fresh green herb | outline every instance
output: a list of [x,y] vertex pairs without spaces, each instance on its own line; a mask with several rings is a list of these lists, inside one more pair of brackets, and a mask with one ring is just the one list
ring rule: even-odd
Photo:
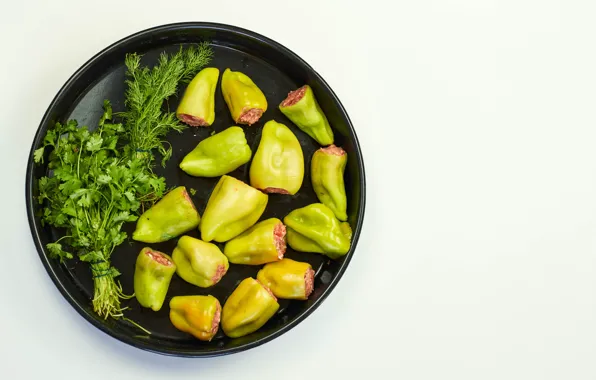
[[213,52],[208,42],[203,43],[180,50],[174,54],[162,53],[156,66],[151,69],[141,66],[141,55],[135,53],[126,55],[125,62],[127,69],[127,87],[125,98],[126,111],[120,114],[123,118],[127,136],[130,143],[131,154],[146,158],[149,166],[153,158],[151,152],[154,148],[162,155],[162,167],[172,154],[171,146],[165,147],[168,142],[164,140],[164,136],[172,130],[180,132],[186,128],[184,124],[180,123],[177,119],[175,113],[162,111],[162,107],[165,100],[176,93],[179,83],[188,83],[198,71],[210,62]]
[[121,318],[123,310],[120,305],[121,299],[133,297],[124,294],[115,279],[121,273],[110,264],[110,257],[114,249],[128,237],[121,229],[124,222],[134,222],[145,208],[163,196],[166,189],[165,178],[156,176],[152,171],[153,159],[152,151],[156,149],[162,155],[162,166],[172,154],[171,147],[166,148],[164,137],[171,129],[180,132],[185,128],[176,118],[174,113],[162,110],[163,102],[176,93],[179,83],[188,83],[196,73],[211,60],[213,53],[209,44],[205,42],[179,51],[171,55],[162,53],[156,66],[151,69],[141,66],[141,55],[129,54],[125,59],[127,70],[125,101],[126,111],[121,113],[122,123],[112,123],[112,109],[108,100],[104,101],[104,112],[95,131],[85,127],[79,128],[75,119],[64,124],[58,123],[47,131],[42,146],[34,152],[34,162],[43,164],[47,151],[50,147],[48,168],[51,172],[39,180],[38,203],[43,204],[41,222],[66,231],[64,236],[46,246],[50,256],[64,261],[76,255],[82,261],[89,262],[94,282],[93,309],[102,318]]
[[190,188],[190,192],[193,197],[195,195],[197,191],[193,188]]
[[[65,230],[65,236],[47,246],[50,256],[61,260],[70,259],[75,252],[81,261],[90,262],[94,285],[93,309],[100,317],[122,317],[120,299],[130,297],[123,294],[121,287],[114,279],[121,273],[109,263],[113,249],[126,239],[127,234],[121,230],[123,223],[135,221],[144,201],[161,197],[165,190],[165,180],[145,170],[146,166],[142,159],[120,154],[118,149],[119,137],[124,132],[123,125],[109,123],[112,112],[110,102],[104,101],[104,115],[93,132],[86,126],[79,128],[73,119],[65,124],[57,123],[47,132],[42,147],[34,152],[35,163],[43,162],[45,150],[50,147],[54,148],[49,155],[48,168],[53,171],[52,176],[45,176],[39,179],[38,203],[47,205],[43,208],[42,222]],[[62,240],[67,243],[72,253],[63,247]]]

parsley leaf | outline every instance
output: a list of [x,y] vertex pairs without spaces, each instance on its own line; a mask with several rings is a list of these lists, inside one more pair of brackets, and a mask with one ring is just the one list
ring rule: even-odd
[[43,146],[40,148],[35,150],[34,153],[34,162],[37,163],[43,163],[43,159],[44,151],[45,147]]
[[128,221],[129,222],[135,221],[139,218],[137,216],[133,215],[126,211],[122,211],[113,217],[113,221],[114,223],[119,222],[124,222]]
[[79,257],[81,261],[91,262],[96,261],[103,261],[104,257],[101,251],[90,251],[88,252],[80,255]]
[[50,257],[55,258],[59,258],[62,263],[65,259],[70,259],[73,257],[71,253],[62,250],[62,245],[58,243],[50,243],[46,245],[46,247],[50,253]]
[[112,179],[113,178],[108,175],[104,174],[97,176],[97,182],[100,184],[106,184],[110,183]]
[[89,138],[89,139],[86,144],[86,149],[91,152],[95,152],[101,149],[102,143],[103,143],[103,139],[99,136],[98,135],[94,135]]
[[77,190],[79,190],[82,184],[82,182],[78,179],[74,178],[60,184],[59,187],[63,194],[71,194]]

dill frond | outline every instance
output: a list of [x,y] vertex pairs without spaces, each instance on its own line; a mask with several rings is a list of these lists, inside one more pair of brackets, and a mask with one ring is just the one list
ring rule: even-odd
[[165,100],[176,93],[180,83],[188,83],[198,71],[209,63],[214,55],[209,42],[203,42],[186,48],[181,47],[176,53],[170,54],[162,52],[159,57],[158,62],[151,70],[147,67],[141,67],[141,55],[134,53],[126,55],[125,60],[127,71],[125,101],[126,111],[121,113],[129,142],[131,146],[131,154],[138,156],[146,157],[149,167],[153,160],[152,150],[157,150],[162,156],[162,167],[172,154],[171,147],[166,147],[167,142],[163,139],[169,131],[181,132],[187,127],[178,121],[173,112],[162,112],[162,106]]

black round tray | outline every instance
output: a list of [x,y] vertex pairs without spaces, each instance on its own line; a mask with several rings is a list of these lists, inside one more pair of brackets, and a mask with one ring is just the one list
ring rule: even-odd
[[[330,87],[306,62],[285,47],[261,35],[233,26],[211,23],[192,22],[164,25],[142,31],[118,41],[93,57],[76,72],[59,91],[43,117],[31,148],[26,176],[26,198],[29,223],[40,258],[56,286],[72,306],[93,325],[118,340],[142,349],[163,354],[194,357],[230,354],[258,346],[290,330],[317,308],[334,288],[347,268],[356,248],[364,216],[365,200],[365,177],[363,160],[356,134],[346,111]],[[335,144],[344,148],[349,155],[345,176],[349,219],[353,232],[351,250],[340,260],[329,260],[323,255],[294,252],[288,247],[286,257],[311,263],[316,272],[315,289],[307,301],[280,300],[279,312],[256,332],[241,338],[229,339],[220,330],[211,342],[203,342],[175,329],[169,320],[169,299],[174,295],[213,294],[222,304],[241,280],[250,276],[255,277],[261,266],[230,265],[230,269],[220,282],[211,288],[201,289],[185,282],[177,276],[173,278],[163,308],[158,312],[142,308],[134,298],[121,304],[129,307],[125,315],[152,332],[149,336],[127,322],[101,319],[93,312],[90,301],[94,291],[88,264],[72,260],[63,264],[48,258],[45,245],[59,237],[58,232],[41,224],[37,216],[39,207],[35,198],[37,191],[37,179],[47,174],[47,167],[33,164],[33,151],[39,147],[48,127],[57,121],[63,122],[76,118],[80,125],[96,126],[101,115],[103,99],[110,99],[115,112],[124,110],[125,73],[124,58],[126,53],[135,52],[143,55],[142,64],[153,64],[161,51],[175,51],[181,45],[203,41],[211,40],[215,54],[210,66],[244,72],[254,80],[267,97],[269,107],[257,124],[244,128],[249,145],[255,153],[265,121],[273,119],[290,127],[301,143],[305,159],[305,177],[302,188],[295,196],[272,194],[267,208],[261,219],[276,217],[281,219],[292,210],[318,201],[310,183],[310,160],[314,151],[319,148],[315,141],[292,124],[277,108],[288,92],[306,84],[311,86],[336,135]],[[174,132],[166,137],[173,147],[173,155],[164,168],[156,166],[155,173],[165,176],[168,186],[184,185],[197,190],[193,200],[202,216],[208,198],[218,179],[189,177],[177,167],[181,159],[214,130],[218,132],[235,124],[228,112],[218,83],[216,95],[216,122],[209,128],[188,128],[181,134]],[[130,237],[112,253],[112,263],[122,274],[118,278],[126,294],[133,294],[132,282],[136,257],[144,244],[130,240],[135,223],[128,223],[124,228]],[[248,183],[249,163],[229,174]],[[176,244],[175,240],[150,246],[170,254]],[[170,109],[174,110],[179,97],[169,101]],[[198,230],[188,234],[198,238]]]

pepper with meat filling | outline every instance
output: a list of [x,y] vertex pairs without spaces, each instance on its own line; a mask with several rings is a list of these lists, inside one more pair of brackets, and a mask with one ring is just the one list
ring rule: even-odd
[[152,309],[154,311],[159,311],[162,306],[169,288],[172,277],[176,270],[176,266],[171,257],[161,252],[145,247],[141,251],[137,257],[133,281],[134,293],[137,300],[141,306]]
[[313,155],[311,162],[311,181],[315,192],[319,200],[333,211],[336,217],[341,221],[347,221],[347,200],[344,181],[344,173],[347,161],[347,153],[341,148],[331,144],[331,146],[317,150]]
[[251,186],[262,190],[267,193],[277,193],[293,195],[297,193],[302,185],[304,174],[304,159],[302,149],[298,140],[292,131],[286,126],[273,120],[269,120],[263,128],[261,138],[256,152],[251,163],[249,174]]
[[256,123],[267,109],[267,100],[263,93],[250,77],[239,71],[232,71],[227,67],[222,76],[221,87],[223,96],[232,117],[235,123],[251,125]]
[[350,226],[347,222],[340,222],[335,216],[332,210],[328,207],[321,203],[315,203],[292,211],[283,219],[287,229],[287,244],[296,251],[321,253],[333,259],[336,259],[346,254],[349,250],[351,242],[351,236],[352,232]]
[[203,69],[196,74],[187,87],[176,111],[176,115],[179,120],[191,126],[209,126],[215,121],[215,92],[219,76],[219,69],[213,67],[209,67]]
[[136,228],[132,235],[133,240],[149,243],[163,242],[169,240],[195,228],[199,225],[200,220],[200,216],[193,203],[185,187],[179,186],[169,192],[161,199],[149,209],[140,216],[137,222]]
[[257,280],[270,289],[277,298],[285,299],[306,300],[313,291],[314,283],[314,271],[309,263],[292,260],[288,258],[283,258],[282,260],[266,264],[257,274]]
[[221,307],[219,301],[214,297],[210,295],[205,296],[201,295],[191,295],[187,296],[176,296],[172,298],[169,304],[170,310],[169,316],[172,323],[178,330],[191,334],[196,338],[202,341],[211,341],[218,331],[221,314]]
[[279,307],[276,297],[272,294],[270,290],[258,281],[249,277],[240,282],[240,283],[228,298],[223,307],[221,325],[224,332],[228,337],[235,338],[247,335],[260,329],[277,311]]
[[201,239],[206,242],[214,241],[219,242],[225,242],[239,235],[255,224],[263,213],[268,202],[268,195],[231,176],[225,175],[221,177],[209,198],[199,226],[201,234]]
[[320,144],[324,146],[329,145],[334,143],[334,135],[327,118],[317,101],[310,85],[305,85],[289,93],[287,97],[279,106],[280,111],[297,126]]
[[237,237],[227,242],[224,248],[224,253],[230,262],[236,264],[258,265],[280,260],[283,256],[286,250],[286,240],[285,242],[286,229],[281,220],[275,218],[271,218],[258,223]]
[[179,240],[176,247],[173,252],[172,258],[177,267],[176,272],[183,280],[197,286],[205,288],[217,284],[226,273],[229,268],[229,263],[227,258],[215,244],[210,243],[188,236],[182,236]]

